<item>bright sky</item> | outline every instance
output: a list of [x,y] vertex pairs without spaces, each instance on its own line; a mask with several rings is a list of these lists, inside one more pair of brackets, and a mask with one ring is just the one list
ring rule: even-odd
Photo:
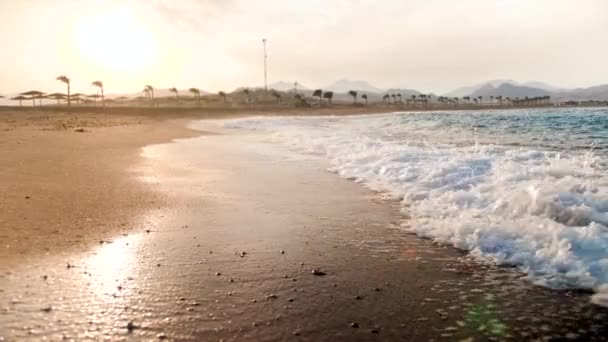
[[379,87],[405,87],[440,93],[461,86],[497,78],[509,78],[521,81],[538,80],[566,87],[589,86],[608,82],[608,1],[602,0],[278,0],[24,0],[15,1],[0,0],[0,93],[12,93],[35,89],[49,92],[64,91],[64,86],[55,80],[56,76],[65,74],[72,79],[73,92],[94,92],[89,83],[99,79],[105,83],[106,93],[135,93],[149,83],[158,88],[181,88],[198,87],[209,91],[230,90],[243,85],[254,86],[263,84],[262,38],[268,38],[269,64],[269,81],[297,81],[311,87],[324,86],[339,78],[363,79]]

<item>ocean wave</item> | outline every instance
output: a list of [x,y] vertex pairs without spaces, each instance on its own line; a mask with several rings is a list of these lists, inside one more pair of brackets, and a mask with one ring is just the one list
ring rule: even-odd
[[450,131],[419,132],[434,125],[404,122],[404,115],[383,115],[376,116],[337,118],[299,118],[295,117],[239,119],[225,122],[226,127],[262,130],[271,133],[272,139],[299,151],[327,156],[332,166],[330,170],[346,178],[352,179],[374,190],[387,193],[401,200],[403,213],[410,217],[406,226],[418,234],[468,251],[472,256],[501,265],[516,265],[534,283],[553,288],[579,288],[596,290],[593,302],[608,305],[608,176],[605,158],[592,151],[562,151],[519,146],[475,143],[467,145],[443,143]]

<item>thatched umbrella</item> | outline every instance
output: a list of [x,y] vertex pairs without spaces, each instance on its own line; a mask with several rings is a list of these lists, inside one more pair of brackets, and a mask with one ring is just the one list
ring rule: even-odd
[[24,96],[18,95],[20,96],[17,96],[10,99],[12,100],[19,101],[20,107],[22,107],[22,102],[23,100],[27,100],[30,99]]
[[59,105],[61,100],[65,100],[67,97],[68,96],[62,93],[53,93],[47,95],[47,98],[52,99],[53,99],[57,100],[57,104]]
[[33,90],[19,94],[22,96],[29,96],[31,100],[32,98],[33,104],[34,107],[35,105],[35,99],[40,99],[40,105],[42,105],[42,99],[45,93],[36,90]]
[[83,98],[84,98],[88,96],[85,94],[79,93],[74,93],[76,94],[72,94],[70,97],[76,101],[78,105],[79,104],[80,104]]
[[94,100],[94,104],[96,107],[96,103],[97,99],[101,97],[99,94],[90,94],[92,95],[88,95],[87,97]]

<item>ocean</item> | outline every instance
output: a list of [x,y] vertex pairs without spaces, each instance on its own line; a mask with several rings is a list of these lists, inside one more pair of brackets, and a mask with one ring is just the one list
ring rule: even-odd
[[481,261],[516,267],[536,284],[558,289],[577,288],[596,291],[592,300],[598,304],[608,305],[608,108],[552,108],[511,110],[417,112],[340,117],[257,117],[224,121],[224,127],[259,131],[273,141],[299,152],[315,154],[327,159],[331,166],[330,171],[399,200],[404,218],[402,228],[464,250]]

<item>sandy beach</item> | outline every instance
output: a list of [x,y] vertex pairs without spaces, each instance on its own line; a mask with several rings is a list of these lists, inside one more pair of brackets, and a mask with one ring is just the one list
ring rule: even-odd
[[601,340],[605,335],[605,310],[588,304],[588,293],[551,291],[531,285],[514,270],[479,264],[463,257],[464,253],[398,229],[405,219],[397,203],[327,171],[327,162],[314,156],[292,152],[268,142],[262,135],[227,129],[210,120],[198,124],[198,132],[187,127],[194,119],[220,114],[146,116],[130,115],[22,113],[2,113],[0,123],[2,218],[0,285],[0,335],[7,340],[92,340],[107,339],[196,341],[353,340],[518,340],[544,337]]
[[127,170],[136,163],[143,146],[202,134],[188,129],[186,124],[192,119],[210,117],[235,117],[250,113],[254,115],[333,114],[353,114],[370,112],[365,108],[328,108],[300,110],[290,108],[269,110],[259,109],[250,111],[221,109],[200,112],[192,109],[182,112],[164,109],[135,108],[118,110],[86,109],[70,113],[50,107],[43,110],[17,110],[3,109],[0,114],[0,209],[3,213],[0,220],[3,229],[0,235],[0,255],[5,266],[28,257],[61,253],[65,250],[83,250],[117,233],[142,230],[133,220],[146,210],[169,205],[164,194],[154,192],[134,179]]

